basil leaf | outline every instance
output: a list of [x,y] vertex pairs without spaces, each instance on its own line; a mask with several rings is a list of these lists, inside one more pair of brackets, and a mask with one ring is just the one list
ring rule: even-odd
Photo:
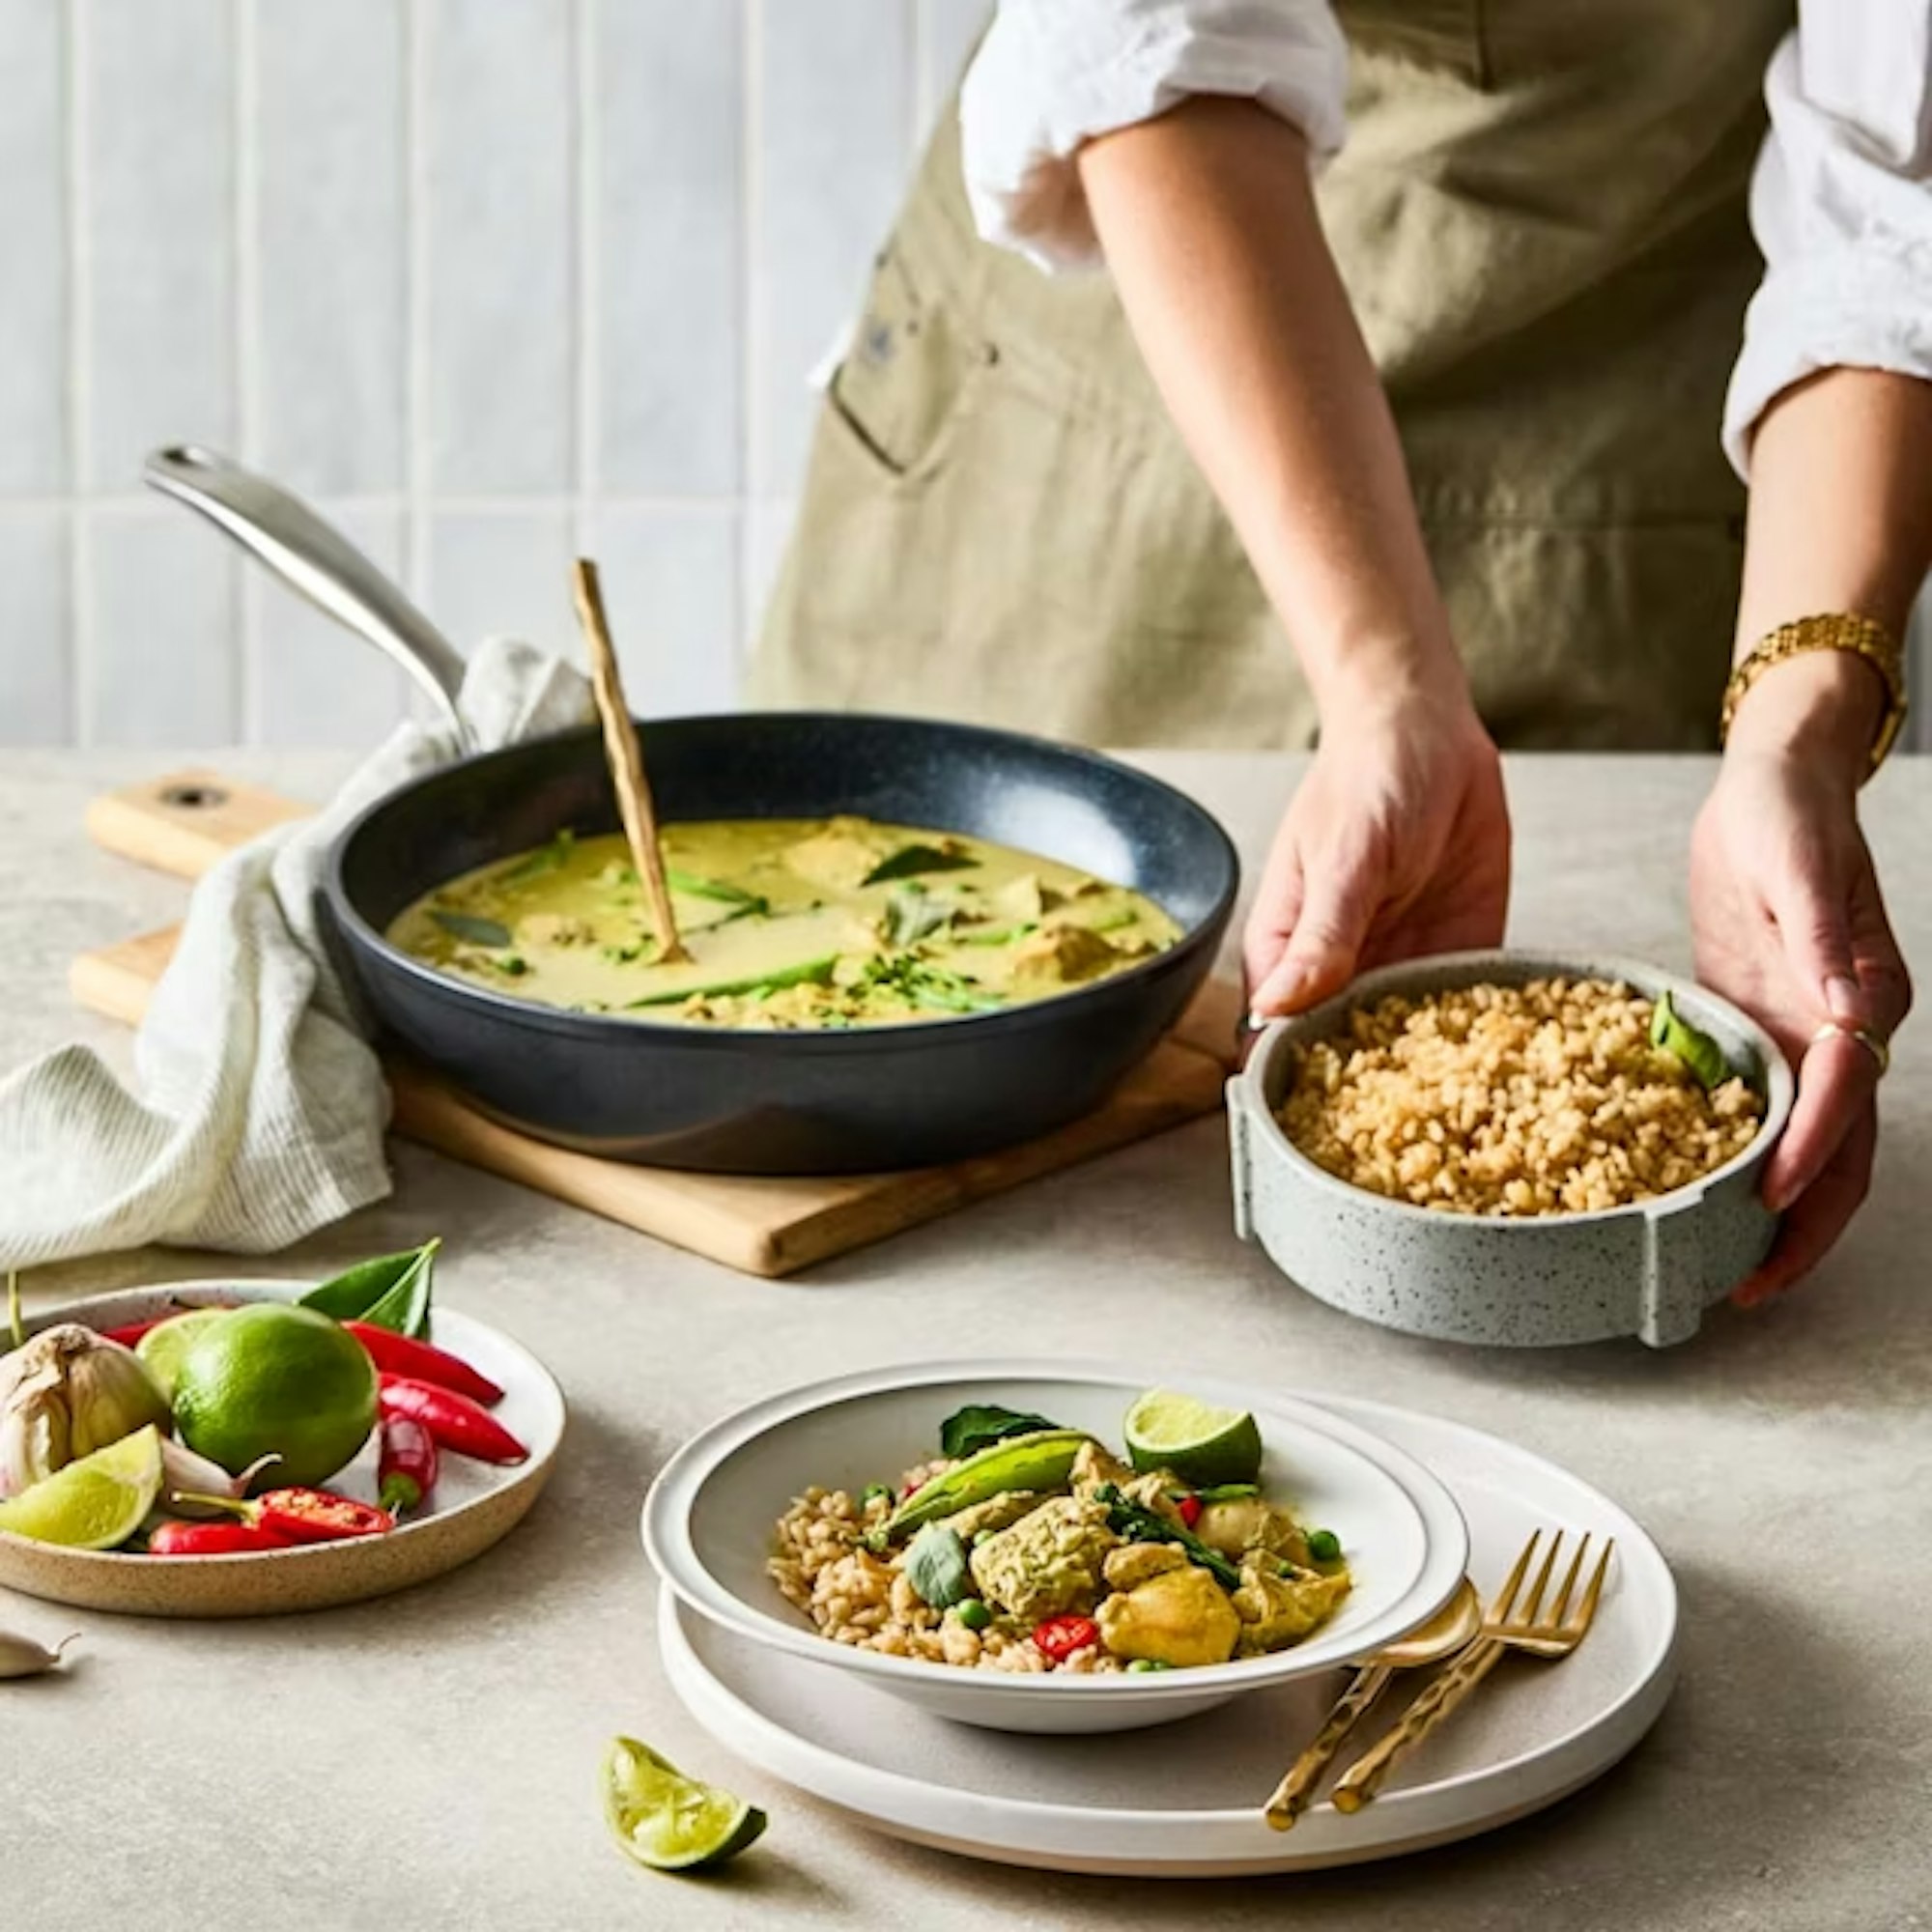
[[517,883],[560,868],[574,850],[576,835],[570,828],[562,829],[545,845],[527,854],[497,875],[497,883]]
[[955,1531],[936,1523],[927,1523],[913,1540],[905,1552],[903,1570],[915,1592],[928,1606],[943,1610],[976,1593],[965,1545]]
[[691,896],[759,910],[768,909],[766,899],[726,882],[717,881],[668,867],[665,871],[666,884],[673,891]]
[[810,982],[828,983],[839,955],[834,954],[747,979],[687,987],[642,997],[627,1003],[626,1009],[680,1004],[688,999],[752,995]]
[[1678,1059],[1707,1092],[1732,1077],[1732,1070],[1719,1042],[1690,1024],[1675,1011],[1669,992],[1665,991],[1656,1001],[1650,1036],[1652,1044]]
[[438,908],[430,908],[430,917],[442,929],[462,941],[478,946],[496,948],[508,947],[512,941],[512,932],[500,923],[493,920]]
[[910,946],[947,925],[954,918],[956,908],[927,893],[923,887],[913,882],[895,893],[888,904],[885,921],[886,938],[895,945]]
[[997,1441],[1015,1435],[1059,1429],[1059,1425],[1039,1415],[1015,1411],[997,1405],[968,1405],[947,1418],[939,1429],[940,1453],[951,1460],[968,1457]]
[[362,1321],[420,1339],[429,1326],[431,1266],[440,1241],[437,1236],[419,1248],[372,1259],[355,1264],[298,1298],[298,1303],[340,1321]]
[[1094,1498],[1108,1509],[1109,1528],[1129,1541],[1168,1542],[1179,1546],[1192,1562],[1208,1570],[1229,1590],[1240,1587],[1240,1569],[1187,1529],[1130,1500],[1113,1484],[1105,1484],[1095,1490]]
[[945,851],[929,845],[915,843],[904,847],[879,863],[860,883],[864,886],[927,873],[976,867],[980,862],[964,853]]

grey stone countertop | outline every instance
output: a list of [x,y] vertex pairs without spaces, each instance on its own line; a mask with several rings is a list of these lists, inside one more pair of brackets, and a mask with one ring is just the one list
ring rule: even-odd
[[[1208,1120],[784,1282],[753,1281],[405,1145],[391,1200],[279,1257],[236,1263],[157,1251],[38,1272],[31,1305],[87,1290],[215,1271],[308,1273],[441,1233],[443,1298],[516,1334],[550,1362],[573,1406],[560,1472],[526,1525],[466,1571],[391,1600],[302,1619],[178,1626],[75,1613],[0,1592],[0,1623],[48,1638],[82,1628],[84,1660],[71,1677],[0,1688],[7,1920],[37,1932],[252,1928],[915,1925],[921,1927],[1313,1926],[1419,1932],[1509,1928],[1895,1932],[1932,1924],[1932,1657],[1925,1606],[1932,1602],[1932,1318],[1928,1312],[1931,1037],[1921,1025],[1898,1045],[1876,1190],[1852,1235],[1802,1293],[1753,1317],[1719,1309],[1694,1343],[1659,1354],[1633,1343],[1523,1354],[1422,1343],[1358,1323],[1303,1296],[1231,1233],[1222,1123]],[[1163,1365],[1371,1396],[1478,1424],[1564,1463],[1636,1512],[1672,1560],[1684,1592],[1684,1677],[1657,1730],[1610,1776],[1548,1812],[1457,1848],[1318,1876],[1191,1885],[1071,1878],[982,1865],[868,1833],[732,1760],[686,1716],[656,1664],[653,1588],[635,1530],[641,1492],[671,1449],[701,1424],[756,1396],[847,1368],[996,1347],[1088,1353],[1103,1309],[1110,1350]],[[1689,964],[1683,859],[1706,760],[1542,756],[1510,763],[1518,848],[1513,938]],[[71,1037],[124,1044],[68,1002],[68,957],[178,915],[183,890],[91,850],[80,818],[93,792],[185,762],[162,755],[9,753],[0,758],[0,1067]],[[622,1730],[768,1805],[776,1822],[759,1850],[711,1881],[637,1871],[605,1841],[595,1774],[606,1738]],[[1932,761],[1896,759],[1866,795],[1866,818],[1908,955],[1932,960]],[[1219,812],[1255,867],[1298,764],[1255,754],[1147,756]],[[319,797],[344,760],[255,754],[229,767]]]

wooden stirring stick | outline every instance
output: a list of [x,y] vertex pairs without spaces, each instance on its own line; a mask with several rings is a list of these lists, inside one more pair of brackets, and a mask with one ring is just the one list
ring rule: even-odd
[[634,862],[650,899],[659,946],[659,963],[683,963],[692,957],[680,941],[659,844],[656,814],[639,741],[626,701],[606,614],[596,564],[587,558],[578,558],[573,573],[576,607],[589,650],[594,696],[602,724],[608,760]]

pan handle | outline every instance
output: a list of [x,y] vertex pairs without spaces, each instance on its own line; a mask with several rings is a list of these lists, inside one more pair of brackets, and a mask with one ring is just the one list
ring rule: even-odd
[[220,454],[191,445],[177,445],[152,451],[144,466],[144,480],[152,487],[201,512],[313,604],[398,662],[437,704],[466,747],[470,737],[455,702],[466,670],[464,658],[394,582],[336,529],[292,494]]

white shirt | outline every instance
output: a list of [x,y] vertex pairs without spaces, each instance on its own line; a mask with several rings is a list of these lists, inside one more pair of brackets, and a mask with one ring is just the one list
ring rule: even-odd
[[[1751,183],[1750,219],[1768,267],[1750,306],[1723,413],[1723,447],[1744,475],[1750,430],[1768,404],[1786,386],[1820,368],[1857,364],[1932,380],[1932,0],[1800,0],[1799,24],[1778,48],[1766,77],[1772,126]],[[961,109],[967,191],[981,234],[1052,270],[1096,265],[1100,254],[1072,157],[1084,141],[1155,116],[1195,93],[1252,98],[1299,128],[1319,167],[1343,142],[1348,46],[1327,0],[1004,0],[964,85]]]

